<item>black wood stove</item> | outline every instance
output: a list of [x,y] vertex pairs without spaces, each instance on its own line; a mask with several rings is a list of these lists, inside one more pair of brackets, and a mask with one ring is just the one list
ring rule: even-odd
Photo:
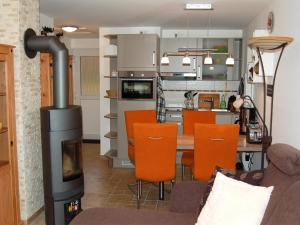
[[41,108],[42,153],[43,159],[43,168],[44,190],[46,225],[67,225],[81,210],[81,198],[84,193],[84,182],[82,166],[82,154],[81,150],[82,136],[82,115],[81,106],[73,105],[68,105],[68,67],[67,63],[68,57],[68,51],[64,44],[60,42],[56,36],[37,36],[32,29],[28,29],[25,33],[24,38],[24,43],[26,55],[31,58],[35,57],[38,51],[52,53],[54,59],[53,68],[54,75],[53,86],[53,90],[54,102],[53,106]]

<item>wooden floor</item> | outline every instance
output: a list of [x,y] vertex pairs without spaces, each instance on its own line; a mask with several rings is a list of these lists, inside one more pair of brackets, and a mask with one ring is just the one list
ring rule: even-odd
[[[85,194],[82,200],[82,208],[85,209],[93,207],[111,207],[136,208],[136,204],[135,195],[129,190],[128,185],[135,182],[134,174],[134,170],[130,169],[108,168],[108,162],[106,158],[99,156],[99,144],[83,144],[83,162],[85,181]],[[166,201],[158,201],[158,188],[150,184],[145,184],[143,187],[143,195],[141,203],[141,209],[163,211],[168,210],[170,194],[166,193],[165,194]],[[42,211],[29,225],[45,225],[44,218],[44,211]],[[177,171],[178,181],[180,178],[179,167]],[[167,190],[169,188],[169,184],[165,184]]]

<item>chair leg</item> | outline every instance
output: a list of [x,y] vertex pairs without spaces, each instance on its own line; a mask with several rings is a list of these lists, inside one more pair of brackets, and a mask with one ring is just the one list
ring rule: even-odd
[[159,200],[164,200],[164,183],[165,182],[161,181],[159,183]]
[[182,165],[182,182],[184,180],[185,172],[185,167],[186,166]]
[[141,180],[137,180],[137,193],[136,191],[137,195],[137,209],[140,209],[140,201],[142,194],[142,181]]
[[176,182],[174,178],[172,181],[171,179],[171,192],[174,187]]

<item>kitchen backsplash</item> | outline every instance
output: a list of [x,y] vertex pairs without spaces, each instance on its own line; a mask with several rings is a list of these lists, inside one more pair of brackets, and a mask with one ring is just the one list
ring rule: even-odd
[[[161,82],[164,91],[166,102],[166,106],[169,107],[181,105],[184,106],[184,93],[189,90],[197,91],[199,93],[219,93],[221,98],[224,93],[226,103],[228,102],[228,98],[232,95],[234,95],[237,93],[239,85],[239,81],[169,81],[165,80]],[[198,107],[198,94],[194,98],[195,107]]]

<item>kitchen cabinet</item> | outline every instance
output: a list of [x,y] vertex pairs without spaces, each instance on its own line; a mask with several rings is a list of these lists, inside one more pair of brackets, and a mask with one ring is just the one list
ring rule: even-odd
[[159,37],[155,34],[120,34],[117,38],[118,54],[117,61],[117,65],[118,71],[158,71],[159,67]]
[[15,121],[14,86],[13,59],[13,46],[4,45],[0,44],[0,200],[0,225],[14,225],[21,224],[20,216],[18,183],[17,162],[16,135]]
[[[216,54],[211,54],[213,61],[212,65],[203,65],[202,74],[202,80],[239,80],[241,75],[241,69],[242,47],[242,40],[240,39],[213,38],[208,38],[203,40],[203,48],[213,49],[217,49]],[[228,52],[232,54],[235,60],[235,64],[232,68],[226,65],[226,60],[228,56]],[[204,60],[205,55],[202,59]]]
[[[197,38],[162,38],[160,41],[160,58],[162,57],[164,53],[169,52],[177,52],[179,48],[197,48]],[[169,56],[169,61],[171,62],[167,65],[160,65],[160,72],[181,73],[196,73],[197,71],[197,57],[195,56],[191,56],[191,65],[187,66],[182,64],[182,61],[183,57],[181,56]]]
[[[54,105],[53,104],[53,62],[52,55],[48,53],[41,53],[40,56],[40,74],[41,94],[41,107]],[[73,83],[72,62],[72,56],[69,56],[68,63],[68,70],[69,90],[69,105],[73,105]]]
[[241,75],[242,71],[241,72],[242,58],[242,39],[228,39],[228,52],[232,54],[232,56],[234,59],[234,66],[230,67],[227,67],[227,80],[240,80]]

